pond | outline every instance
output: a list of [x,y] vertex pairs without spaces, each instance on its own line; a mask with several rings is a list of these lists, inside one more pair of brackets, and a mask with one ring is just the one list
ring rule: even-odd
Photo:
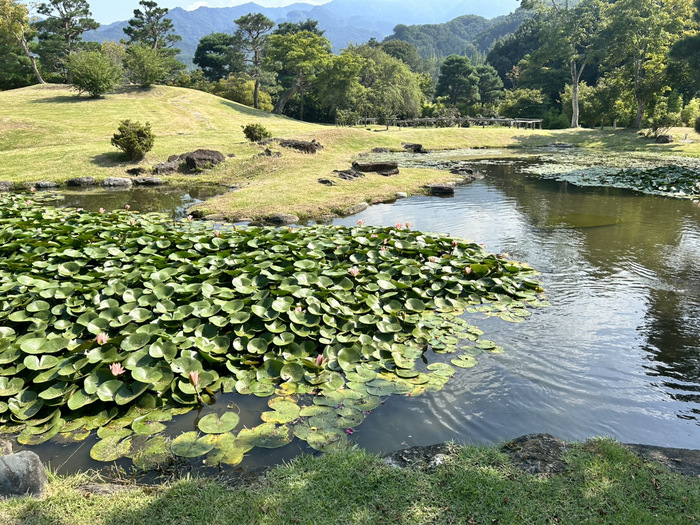
[[[465,443],[498,443],[527,433],[546,432],[574,441],[604,435],[628,442],[696,449],[700,438],[700,278],[696,262],[700,257],[700,208],[691,201],[645,195],[622,189],[581,187],[525,173],[531,171],[534,161],[478,161],[485,179],[457,188],[454,198],[417,197],[373,206],[357,216],[334,220],[334,224],[351,226],[362,220],[369,225],[386,226],[408,221],[418,230],[444,233],[486,244],[487,249],[538,268],[551,307],[536,309],[523,323],[513,324],[478,314],[463,315],[505,349],[505,353],[482,355],[476,368],[459,369],[442,390],[415,397],[390,396],[357,427],[349,441],[372,452],[386,452],[413,445],[427,445],[450,440]],[[59,473],[105,466],[89,459],[88,452],[97,439],[92,437],[77,445],[45,444],[36,449]],[[245,427],[254,427],[266,405],[267,399],[231,394],[217,398],[217,404],[234,404]],[[278,463],[302,452],[315,452],[297,440],[282,449],[254,449],[239,467]],[[195,430],[200,417],[217,409],[205,406],[168,423],[168,435]]]
[[174,186],[142,187],[131,187],[127,189],[115,188],[93,188],[81,190],[70,190],[50,191],[62,196],[52,204],[61,207],[81,208],[90,212],[96,212],[101,208],[108,210],[123,209],[126,205],[130,205],[131,210],[143,213],[158,212],[165,213],[176,219],[185,217],[189,208],[198,203],[227,192],[228,188],[221,186],[204,185],[192,186]]
[[538,310],[524,323],[514,326],[496,319],[475,321],[485,333],[507,349],[504,354],[488,356],[475,368],[455,376],[442,391],[416,399],[394,398],[382,412],[373,413],[353,438],[359,446],[376,452],[452,440],[469,443],[496,443],[529,433],[548,432],[565,439],[576,440],[605,435],[627,442],[696,449],[700,440],[700,269],[700,209],[694,202],[646,195],[622,189],[585,188],[521,173],[533,163],[485,163],[479,168],[487,177],[467,186],[458,187],[454,199],[418,197],[391,204],[374,206],[354,218],[336,221],[345,225],[360,219],[372,224],[392,224],[397,221],[410,221],[420,230],[441,232],[485,243],[488,251],[507,254],[538,269],[551,307]]

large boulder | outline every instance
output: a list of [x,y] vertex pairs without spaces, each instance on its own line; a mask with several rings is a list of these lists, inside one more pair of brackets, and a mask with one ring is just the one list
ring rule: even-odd
[[265,221],[274,225],[285,225],[297,223],[300,219],[296,216],[292,214],[280,213],[275,213],[265,218]]
[[43,495],[47,481],[47,477],[45,469],[39,457],[36,453],[29,451],[21,451],[21,452],[0,457],[0,497],[24,496],[29,495],[39,497]]
[[398,162],[360,162],[356,161],[352,163],[352,168],[357,171],[364,172],[390,172],[398,169]]
[[164,175],[173,173],[179,169],[180,165],[179,156],[176,156],[176,160],[169,161],[155,165],[153,169],[155,174],[160,175]]
[[455,192],[455,183],[433,183],[423,186],[428,190],[430,195],[437,196],[454,196]]
[[54,181],[38,181],[33,184],[33,188],[45,190],[58,188],[58,183]]
[[142,177],[138,177],[132,180],[135,185],[146,186],[150,186],[163,185],[164,183],[163,179],[156,177],[151,177],[146,176]]
[[102,186],[107,188],[118,187],[128,187],[132,186],[133,182],[130,178],[120,177],[107,177],[102,182]]
[[93,186],[97,184],[96,178],[89,176],[83,177],[77,177],[69,179],[66,182],[67,186],[72,187],[86,187]]
[[423,149],[423,145],[422,144],[412,143],[402,143],[402,145],[404,149],[413,153],[428,153],[427,151]]
[[655,142],[661,144],[669,144],[674,142],[674,140],[672,135],[660,135],[655,138]]
[[311,141],[307,141],[291,139],[280,139],[279,143],[281,147],[295,149],[304,153],[315,154],[318,150],[323,149],[323,146],[318,142],[315,139]]
[[4,192],[9,191],[13,188],[13,183],[9,181],[0,181],[0,191]]
[[334,173],[336,173],[338,178],[350,181],[362,178],[365,176],[362,172],[352,169],[347,170],[334,170]]
[[203,149],[199,149],[180,156],[180,160],[184,162],[188,171],[198,171],[211,168],[225,161],[226,157],[219,151]]

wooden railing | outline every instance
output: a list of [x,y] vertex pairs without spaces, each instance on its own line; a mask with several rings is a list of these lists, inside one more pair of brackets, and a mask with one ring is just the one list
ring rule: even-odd
[[[517,128],[542,129],[542,119],[532,119],[493,117],[458,117],[454,118],[444,117],[436,117],[434,118],[396,119],[392,119],[388,121],[388,126],[405,127],[451,127],[453,126],[466,127],[474,125],[484,127],[488,125],[500,125]],[[358,121],[356,125],[377,125],[377,119],[373,118],[363,118]]]

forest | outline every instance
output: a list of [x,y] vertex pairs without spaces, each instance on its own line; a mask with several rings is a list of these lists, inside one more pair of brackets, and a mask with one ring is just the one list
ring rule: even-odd
[[194,58],[195,70],[189,70],[177,59],[179,38],[167,16],[169,10],[150,0],[142,0],[119,42],[86,42],[81,35],[100,26],[92,17],[88,0],[52,0],[38,5],[38,17],[32,17],[24,4],[14,0],[0,0],[0,89],[5,90],[38,83],[69,83],[81,92],[98,98],[124,84],[145,87],[160,83],[205,91],[249,106],[311,122],[353,125],[367,118],[384,124],[396,118],[479,116],[543,119],[545,128],[613,126],[649,129],[655,134],[676,125],[694,126],[700,115],[700,34],[700,0],[522,0],[520,8],[502,22],[513,32],[494,40],[492,26],[468,15],[440,25],[398,26],[387,39],[351,45],[335,54],[316,20],[276,24],[262,14],[249,14],[232,21],[233,33],[213,33],[200,39]]

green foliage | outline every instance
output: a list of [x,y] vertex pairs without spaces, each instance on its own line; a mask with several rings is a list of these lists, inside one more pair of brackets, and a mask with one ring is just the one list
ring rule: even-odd
[[499,110],[500,114],[509,118],[544,118],[546,111],[546,103],[545,98],[541,90],[537,89],[515,89],[513,90],[506,90],[504,102],[500,105]]
[[140,44],[155,50],[169,50],[165,55],[173,57],[178,52],[173,47],[175,43],[181,40],[180,36],[174,33],[174,27],[171,20],[165,17],[169,10],[166,8],[160,8],[156,2],[151,0],[142,0],[138,3],[142,8],[134,10],[134,16],[129,20],[127,25],[122,31],[129,37],[128,44]]
[[694,125],[696,118],[700,117],[700,98],[695,98],[695,97],[690,100],[685,105],[681,111],[681,118],[683,125],[691,127]]
[[259,110],[259,94],[261,82],[265,77],[263,70],[263,62],[267,46],[269,34],[275,24],[272,20],[259,13],[245,15],[233,21],[238,27],[236,34],[246,55],[247,72],[255,83],[253,97],[253,107]]
[[118,128],[118,132],[111,138],[111,144],[124,152],[131,161],[138,161],[144,158],[147,152],[151,150],[154,143],[155,137],[148,122],[144,125],[130,120],[122,120]]
[[240,42],[236,36],[225,33],[212,33],[201,38],[196,49],[193,62],[202,69],[206,78],[211,81],[216,81],[225,78],[243,71],[245,58],[240,48]]
[[[198,427],[207,437],[190,431],[172,440],[171,453],[186,457],[205,456],[208,464],[238,463],[252,447],[277,448],[297,437],[318,450],[331,450],[343,444],[346,430],[356,426],[390,394],[418,394],[441,389],[454,373],[454,368],[440,361],[423,366],[424,351],[458,354],[458,366],[476,364],[475,356],[502,350],[459,316],[467,309],[519,323],[539,301],[540,287],[531,268],[485,252],[478,244],[397,227],[318,227],[294,229],[251,228],[214,232],[208,224],[175,223],[166,215],[119,212],[93,214],[38,205],[24,195],[0,196],[0,228],[9,238],[0,248],[0,298],[5,306],[0,315],[0,421],[8,430],[27,425],[18,438],[21,444],[38,444],[60,433],[67,439],[84,439],[93,428],[101,440],[91,449],[92,458],[106,462],[143,453],[144,437],[157,441],[166,421],[178,414],[211,401],[219,392],[270,397],[260,425],[230,434],[241,422],[235,413],[202,417]],[[148,449],[162,456],[163,440]]]
[[87,92],[91,97],[96,98],[112,90],[121,79],[122,71],[120,67],[114,64],[110,58],[102,52],[92,51],[79,51],[71,55],[66,62],[66,67],[69,73],[72,85],[80,93]]
[[272,137],[271,133],[261,124],[257,123],[253,123],[242,126],[244,135],[248,141],[253,142],[261,142]]
[[5,57],[6,62],[3,66],[0,76],[2,84],[14,87],[21,87],[17,85],[11,86],[17,82],[22,82],[16,77],[21,76],[22,62],[18,55],[23,54],[32,69],[37,80],[41,84],[45,83],[38,69],[34,55],[30,50],[29,43],[33,38],[33,33],[29,23],[28,8],[23,4],[10,0],[0,0],[0,35],[1,55]]
[[440,68],[440,74],[435,92],[436,96],[443,96],[447,97],[450,104],[464,103],[470,105],[479,100],[479,91],[478,87],[479,77],[469,58],[465,56],[452,55],[447,57]]
[[560,112],[555,108],[553,107],[548,109],[546,114],[543,120],[542,127],[545,129],[566,129],[570,127],[570,118]]
[[[231,100],[250,107],[254,107],[254,96],[255,82],[247,78],[239,76],[231,76],[225,79],[222,79],[210,86],[209,92],[226,99]],[[270,94],[265,91],[260,90],[258,94],[258,110],[270,112],[274,108]]]
[[700,117],[696,117],[694,124],[694,128],[697,133],[700,133]]
[[395,39],[384,41],[380,46],[383,51],[389,55],[402,61],[414,72],[419,73],[425,71],[425,63],[418,53],[414,45],[406,41]]
[[173,59],[162,54],[157,50],[141,44],[128,46],[125,60],[126,70],[126,75],[131,82],[145,88],[157,83],[162,83],[170,73]]

